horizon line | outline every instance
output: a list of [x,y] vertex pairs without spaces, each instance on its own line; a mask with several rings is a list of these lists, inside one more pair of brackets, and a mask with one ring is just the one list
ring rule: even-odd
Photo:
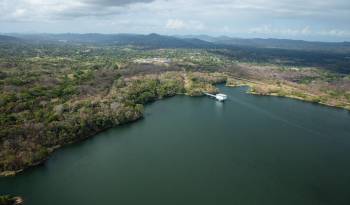
[[214,38],[229,38],[233,39],[252,40],[282,40],[299,41],[317,43],[350,43],[350,39],[349,41],[345,40],[338,40],[340,41],[335,40],[331,41],[313,40],[298,39],[278,37],[253,37],[251,38],[239,37],[232,35],[221,35],[199,34],[169,34],[153,33],[155,32],[149,33],[129,33],[123,32],[119,33],[87,32],[80,33],[80,32],[47,32],[0,32],[0,35],[5,35],[9,36],[14,35],[62,35],[66,34],[81,35],[93,34],[102,35],[142,35],[146,36],[153,35],[165,36],[178,38],[179,37],[183,37],[190,36],[196,39],[197,39],[201,40],[197,37],[204,36]]

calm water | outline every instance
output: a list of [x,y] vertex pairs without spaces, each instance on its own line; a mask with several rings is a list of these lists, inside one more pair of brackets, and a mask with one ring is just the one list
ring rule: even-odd
[[10,178],[0,178],[0,193],[10,193],[23,196],[28,205],[92,205],[103,204],[138,205],[142,204],[161,205],[224,205],[228,204],[251,205],[259,204],[296,205],[326,204],[335,205],[350,205],[350,112],[283,98],[250,96],[244,93],[244,88],[227,88],[220,86],[221,90],[231,98],[223,104],[206,97],[195,98],[180,96],[157,102],[147,106],[145,119],[130,125],[112,129],[84,142],[64,148],[55,153],[45,165],[30,170],[18,176]]

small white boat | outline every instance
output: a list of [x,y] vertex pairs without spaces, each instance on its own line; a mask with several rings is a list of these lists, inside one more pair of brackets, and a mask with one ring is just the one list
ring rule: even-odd
[[218,101],[225,101],[227,99],[227,95],[220,93],[215,95],[208,93],[204,93],[205,95],[216,98]]
[[222,101],[223,101],[227,99],[227,95],[219,93],[220,94],[216,94],[215,97],[217,100]]

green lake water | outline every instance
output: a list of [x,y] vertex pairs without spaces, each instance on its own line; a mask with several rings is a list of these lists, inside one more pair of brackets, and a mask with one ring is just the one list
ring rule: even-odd
[[144,119],[128,125],[111,129],[83,142],[68,146],[55,152],[46,164],[31,169],[15,177],[0,178],[0,192],[23,196],[27,205],[98,205],[102,204],[129,205],[227,205],[324,205],[350,205],[350,113],[346,111],[285,98],[256,96],[245,94],[245,88],[230,88],[219,86],[220,90],[229,96],[229,100],[221,103],[207,97],[196,97],[178,96],[156,102],[146,106]]

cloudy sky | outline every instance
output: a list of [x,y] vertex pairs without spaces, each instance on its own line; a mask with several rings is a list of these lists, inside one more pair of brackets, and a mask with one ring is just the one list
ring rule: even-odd
[[331,41],[350,41],[350,0],[0,0],[0,33],[20,32],[31,33],[63,33],[67,32],[78,33],[157,33],[170,35],[181,34],[207,34],[215,36],[225,35],[237,37],[287,38],[296,39]]

